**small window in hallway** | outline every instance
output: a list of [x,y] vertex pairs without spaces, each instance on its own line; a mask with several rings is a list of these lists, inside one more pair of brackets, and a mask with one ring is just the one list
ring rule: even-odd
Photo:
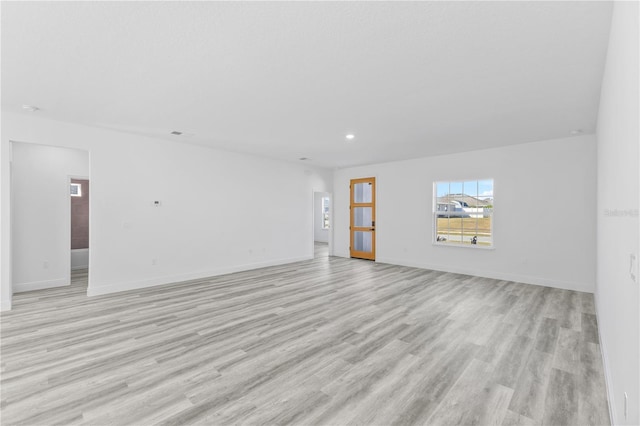
[[71,183],[70,186],[70,193],[72,197],[82,197],[82,190],[81,186],[83,186],[79,183]]

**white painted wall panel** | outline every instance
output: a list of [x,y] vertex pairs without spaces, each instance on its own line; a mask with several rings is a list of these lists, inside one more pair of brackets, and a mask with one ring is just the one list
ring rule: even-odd
[[[607,375],[610,406],[615,424],[638,425],[640,421],[640,300],[639,284],[630,278],[630,255],[640,251],[638,210],[640,206],[640,167],[639,98],[639,10],[637,2],[615,2],[605,73],[603,79],[598,125],[598,164],[597,283],[595,292],[601,341]],[[624,392],[628,395],[627,417],[624,414]]]

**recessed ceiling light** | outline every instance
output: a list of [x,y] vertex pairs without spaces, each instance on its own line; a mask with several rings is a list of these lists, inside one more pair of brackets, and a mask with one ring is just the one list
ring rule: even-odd
[[346,137],[347,140],[353,140],[355,137],[355,135],[353,134],[347,134]]
[[182,132],[178,131],[173,131],[169,134],[178,136],[182,135]]
[[310,158],[304,157],[300,157],[299,160],[302,161],[306,161],[310,160]]
[[24,105],[22,106],[23,110],[31,112],[35,112],[41,109],[37,107],[32,105]]
[[580,129],[576,129],[571,131],[571,134],[574,135],[582,134],[584,132]]

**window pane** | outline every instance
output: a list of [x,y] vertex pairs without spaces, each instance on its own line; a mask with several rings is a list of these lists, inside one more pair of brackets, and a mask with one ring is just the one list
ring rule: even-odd
[[[463,183],[463,194],[470,197],[477,198],[478,192],[478,181],[466,181],[464,182]],[[474,207],[476,206],[472,204],[474,200],[465,200],[470,206]]]
[[492,239],[492,218],[490,213],[486,213],[483,217],[478,219],[478,245],[491,245]]
[[485,202],[485,205],[489,204],[493,204],[493,180],[482,180],[478,182],[478,197]]
[[372,202],[372,185],[367,182],[365,183],[359,183],[354,185],[354,203],[368,203]]
[[449,193],[451,196],[451,198],[462,195],[463,183],[461,182],[450,182],[450,186]]
[[463,218],[463,224],[464,228],[462,233],[463,235],[463,244],[474,244],[474,236],[476,245],[491,245],[491,217],[478,217],[476,218]]
[[473,238],[477,236],[477,218],[473,217],[469,215],[465,215],[462,219],[462,225],[461,234],[463,243],[468,244],[473,244]]
[[356,231],[354,234],[354,250],[364,252],[370,253],[372,250],[372,232],[368,232]]
[[437,183],[436,184],[436,193],[437,197],[442,197],[446,196],[449,192],[449,183],[447,182],[439,182]]
[[435,189],[436,193],[436,197],[435,210],[437,213],[437,217],[448,217],[448,212],[451,210],[449,204],[449,182],[438,182]]
[[354,210],[354,226],[359,227],[372,227],[372,207],[355,207]]
[[[450,242],[460,243],[462,240],[462,218],[458,216],[453,216],[449,218],[437,218],[437,235],[441,237],[441,242]],[[446,240],[442,241],[442,238],[446,238]]]
[[446,217],[438,216],[436,219],[436,242],[444,242],[448,241],[449,236],[448,229],[448,218]]
[[448,234],[438,234],[437,237],[436,241],[439,243],[445,244],[450,242],[448,238],[449,238]]

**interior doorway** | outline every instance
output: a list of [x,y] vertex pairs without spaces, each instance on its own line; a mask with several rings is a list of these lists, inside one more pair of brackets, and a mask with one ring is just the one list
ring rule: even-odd
[[375,260],[375,218],[376,214],[375,207],[375,177],[352,179],[350,183],[350,257],[357,258]]
[[332,209],[331,202],[331,194],[327,192],[314,192],[313,217],[313,224],[314,258],[328,257],[330,255],[331,239],[331,213]]
[[89,179],[86,177],[78,178],[69,176],[70,211],[70,267],[71,285],[85,283],[88,279],[89,257],[89,228],[90,188]]
[[[11,260],[12,266],[11,277],[12,293],[55,289],[64,292],[73,292],[86,295],[88,283],[88,270],[84,269],[81,285],[74,287],[72,283],[77,282],[76,274],[72,273],[72,230],[70,192],[81,189],[88,196],[88,187],[72,186],[72,179],[78,178],[88,181],[90,174],[90,159],[88,151],[62,147],[11,141],[12,166],[11,171]],[[87,204],[86,209],[85,249],[88,249],[88,218],[89,213]],[[86,260],[79,262],[88,267],[88,250],[85,251]],[[75,258],[73,264],[80,266]]]

